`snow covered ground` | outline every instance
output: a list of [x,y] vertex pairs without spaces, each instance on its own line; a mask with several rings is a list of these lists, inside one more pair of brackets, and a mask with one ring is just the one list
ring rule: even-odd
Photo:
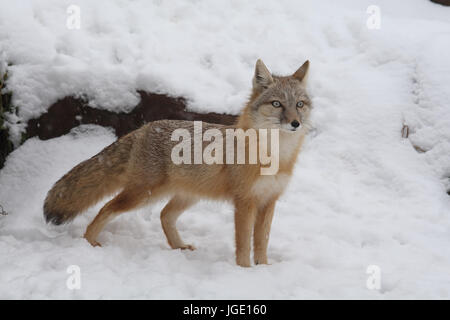
[[[65,136],[46,141],[31,138],[10,155],[0,174],[0,204],[10,215],[0,217],[0,298],[276,298],[362,298],[366,299],[419,298],[450,298],[450,198],[446,192],[450,187],[450,9],[425,0],[391,1],[217,1],[64,1],[59,0],[13,1],[0,0],[0,58],[10,63],[8,88],[14,92],[14,104],[19,106],[18,114],[9,116],[9,125],[17,141],[25,121],[42,113],[57,99],[70,94],[86,94],[94,105],[114,110],[130,110],[137,102],[136,88],[188,97],[191,110],[238,113],[248,95],[255,61],[259,56],[274,73],[291,74],[306,58],[311,61],[309,85],[314,105],[314,129],[309,135],[288,190],[277,205],[269,247],[269,265],[260,265],[247,270],[234,265],[232,208],[226,204],[201,203],[186,212],[178,222],[183,238],[197,247],[195,252],[170,250],[160,227],[159,212],[164,203],[122,215],[107,226],[99,239],[103,247],[92,248],[82,237],[86,226],[100,208],[101,202],[69,225],[58,227],[45,225],[42,214],[43,199],[53,183],[74,165],[96,153],[116,139],[110,130],[94,126],[81,126]],[[373,264],[381,269],[381,290],[368,290],[366,269]],[[81,29],[68,29],[66,8],[73,3],[81,9]],[[79,265],[81,273],[81,290],[69,290],[67,267]],[[381,16],[379,29],[369,29],[366,23],[371,14],[365,11],[371,4],[379,7]],[[402,139],[400,133],[403,123],[410,127],[410,139]],[[427,151],[420,154],[413,146]]]

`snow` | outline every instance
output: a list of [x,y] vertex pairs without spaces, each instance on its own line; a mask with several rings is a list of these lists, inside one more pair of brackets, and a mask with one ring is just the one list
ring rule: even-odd
[[[277,205],[268,252],[270,264],[243,269],[234,264],[233,215],[230,205],[204,202],[183,213],[178,224],[183,239],[197,247],[196,251],[169,250],[160,225],[159,213],[164,203],[124,214],[109,224],[100,235],[101,248],[92,248],[82,237],[86,227],[106,200],[92,208],[69,225],[58,227],[45,225],[42,213],[43,200],[51,185],[73,166],[95,154],[116,139],[110,130],[94,126],[80,126],[65,136],[45,141],[33,137],[12,153],[0,173],[0,204],[10,215],[0,217],[0,298],[159,298],[249,298],[253,299],[346,298],[381,299],[408,298],[450,298],[450,198],[446,193],[450,186],[450,60],[446,55],[450,48],[450,9],[424,0],[404,1],[287,1],[192,1],[179,2],[110,0],[106,1],[25,0],[16,2],[0,1],[0,58],[10,63],[8,88],[14,92],[13,104],[19,106],[18,115],[9,115],[9,126],[17,141],[27,120],[43,113],[55,100],[71,94],[88,96],[92,105],[117,111],[130,111],[138,102],[136,91],[140,89],[188,97],[190,110],[238,113],[249,93],[255,60],[260,57],[275,74],[289,74],[308,58],[311,62],[309,84],[314,106],[313,118],[314,128],[308,137],[289,187]],[[66,28],[67,7],[74,4],[81,8],[81,29]],[[69,290],[65,284],[70,275],[65,271],[72,265],[79,265],[81,272],[81,290]],[[381,271],[381,290],[369,290],[366,285],[369,265],[379,266]],[[368,5],[378,5],[381,11],[380,29],[367,29]],[[403,123],[410,127],[410,138],[402,139],[400,133]],[[427,151],[419,154],[414,147]]]

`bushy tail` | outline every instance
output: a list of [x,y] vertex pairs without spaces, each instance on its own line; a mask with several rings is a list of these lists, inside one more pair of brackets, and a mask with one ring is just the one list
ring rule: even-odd
[[102,199],[104,197],[117,191],[123,186],[124,176],[134,138],[132,134],[125,136],[109,146],[93,157],[80,163],[72,169],[53,185],[52,189],[48,193],[44,205],[44,216],[47,221],[57,225],[71,221],[79,214]]

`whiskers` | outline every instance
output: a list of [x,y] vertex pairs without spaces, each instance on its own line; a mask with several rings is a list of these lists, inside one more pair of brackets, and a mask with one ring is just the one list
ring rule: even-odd
[[313,123],[308,119],[306,120],[301,122],[301,124],[303,128],[305,131],[309,131],[313,129],[314,129]]

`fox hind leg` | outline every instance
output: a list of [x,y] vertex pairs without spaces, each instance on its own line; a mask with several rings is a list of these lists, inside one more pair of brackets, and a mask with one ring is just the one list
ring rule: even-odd
[[194,250],[195,248],[194,246],[184,243],[181,238],[176,228],[176,222],[178,218],[183,212],[185,210],[197,202],[197,199],[193,198],[184,197],[180,195],[175,195],[166,205],[161,212],[161,221],[162,227],[168,241],[168,242],[172,249],[185,249]]
[[121,213],[128,211],[139,206],[149,199],[149,192],[142,188],[132,187],[127,187],[115,197],[103,206],[97,215],[87,228],[84,237],[92,246],[101,246],[96,240],[98,235],[102,230],[106,224],[112,220]]

